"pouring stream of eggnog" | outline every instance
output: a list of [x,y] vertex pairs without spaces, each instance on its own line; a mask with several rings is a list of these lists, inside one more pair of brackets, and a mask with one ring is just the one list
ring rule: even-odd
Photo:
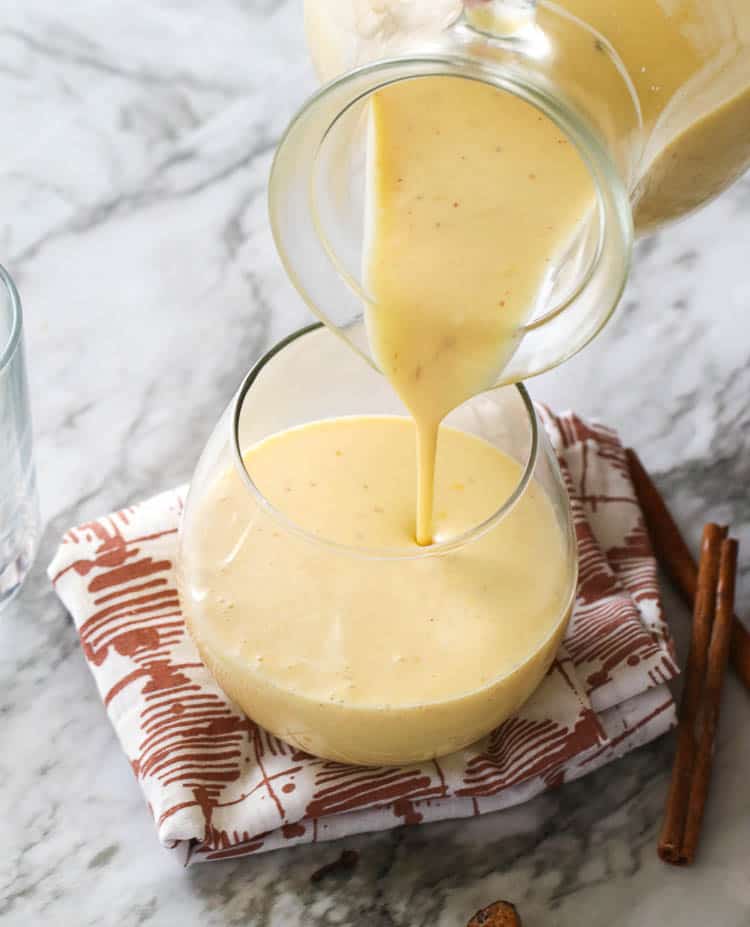
[[447,413],[494,382],[517,345],[522,326],[537,308],[558,254],[565,248],[591,208],[594,197],[593,183],[578,152],[547,117],[516,97],[474,80],[436,76],[395,84],[374,94],[370,115],[365,283],[370,299],[365,316],[373,355],[416,421],[418,440],[418,494],[416,539],[421,546],[430,543],[438,426]]

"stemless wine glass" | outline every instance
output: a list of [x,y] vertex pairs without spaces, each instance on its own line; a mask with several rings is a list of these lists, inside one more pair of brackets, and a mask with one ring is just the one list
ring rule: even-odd
[[[536,688],[552,662],[565,629],[575,595],[577,572],[576,547],[568,499],[555,456],[524,386],[497,387],[474,397],[452,412],[444,424],[480,437],[515,459],[519,465],[517,483],[488,519],[460,536],[446,539],[427,548],[378,549],[349,547],[306,530],[276,508],[258,489],[246,467],[242,454],[267,437],[307,423],[350,416],[385,415],[403,416],[407,413],[385,380],[328,330],[317,325],[295,333],[275,347],[252,369],[211,435],[193,477],[180,531],[179,586],[188,626],[205,661],[224,690],[250,717],[285,741],[318,756],[359,764],[404,764],[452,752],[480,739],[519,707]],[[392,706],[386,690],[377,706],[355,706],[317,700],[269,682],[251,661],[219,649],[206,620],[205,601],[217,592],[210,584],[253,530],[279,533],[295,545],[307,564],[322,564],[331,577],[351,568],[352,559],[387,589],[402,589],[404,562],[418,572],[428,558],[464,556],[488,531],[513,531],[510,514],[527,492],[545,493],[560,529],[564,564],[554,601],[559,610],[521,661],[477,689],[469,679],[466,691],[437,703]],[[223,519],[220,550],[200,550],[204,518]],[[294,586],[294,576],[280,574],[277,579],[279,610],[283,611]],[[214,489],[228,474],[238,498],[216,497]],[[236,621],[238,608],[253,611],[251,590],[244,604],[238,600],[222,621]],[[545,582],[545,563],[539,562],[534,571],[540,583]],[[267,612],[249,620],[274,620]]]
[[39,531],[39,513],[32,450],[32,438],[22,335],[22,313],[19,295],[7,271],[0,265],[0,404],[0,609],[18,591],[31,566],[37,546]]

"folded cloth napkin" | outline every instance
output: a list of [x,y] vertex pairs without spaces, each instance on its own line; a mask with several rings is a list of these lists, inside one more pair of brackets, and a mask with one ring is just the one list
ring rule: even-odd
[[154,817],[162,844],[179,853],[184,864],[231,857],[402,825],[483,814],[524,802],[545,789],[579,777],[667,731],[675,722],[675,707],[665,683],[678,672],[669,633],[662,614],[655,563],[620,442],[613,431],[568,413],[558,417],[541,408],[539,413],[556,450],[571,498],[580,557],[580,581],[576,604],[564,644],[541,686],[521,710],[480,742],[449,757],[401,768],[362,768],[323,760],[293,749],[253,723],[225,696],[201,661],[182,620],[175,579],[177,532],[186,488],[174,490],[68,531],[50,567],[49,576],[76,624],[83,649],[109,715]]

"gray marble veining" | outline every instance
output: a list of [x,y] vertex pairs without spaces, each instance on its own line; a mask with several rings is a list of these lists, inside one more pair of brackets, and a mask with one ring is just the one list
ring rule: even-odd
[[[434,825],[345,841],[363,854],[355,872],[310,885],[309,873],[339,853],[339,846],[308,847],[182,871],[159,846],[138,788],[111,731],[70,624],[44,578],[44,568],[64,528],[187,479],[206,438],[245,370],[264,347],[308,318],[273,253],[266,217],[265,184],[274,144],[293,110],[314,85],[303,47],[300,5],[294,0],[170,0],[164,3],[27,0],[0,10],[0,203],[0,254],[19,284],[25,308],[37,458],[46,527],[39,561],[19,600],[0,619],[0,805],[5,839],[0,861],[0,922],[4,925],[306,925],[378,925],[460,927],[476,909],[501,896],[518,903],[527,926],[749,925],[750,767],[750,700],[733,679],[728,688],[700,862],[689,872],[664,868],[654,850],[673,746],[668,737],[571,786],[507,813],[514,837],[499,840],[497,818]],[[573,407],[617,427],[651,467],[693,542],[708,517],[731,520],[746,547],[750,539],[750,405],[750,284],[747,272],[750,177],[697,216],[640,244],[630,285],[617,315],[598,341],[569,364],[531,384],[534,395],[558,408]],[[668,592],[667,601],[683,652],[687,615]],[[739,609],[750,613],[747,557]]]

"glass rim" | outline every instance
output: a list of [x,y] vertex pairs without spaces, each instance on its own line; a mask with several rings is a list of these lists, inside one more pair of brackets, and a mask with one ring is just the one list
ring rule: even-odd
[[262,492],[252,478],[245,464],[240,439],[241,418],[245,400],[263,369],[281,352],[302,337],[324,327],[322,323],[317,322],[296,330],[269,349],[253,366],[245,377],[233,400],[231,419],[231,450],[234,466],[245,486],[263,509],[282,525],[284,529],[316,545],[323,546],[341,553],[368,559],[391,560],[416,560],[441,555],[460,548],[484,535],[508,515],[527,489],[537,464],[540,448],[539,422],[529,393],[521,383],[491,387],[476,395],[484,395],[503,389],[515,388],[527,415],[530,437],[530,444],[527,459],[523,462],[521,474],[513,490],[496,510],[483,521],[464,532],[441,542],[414,549],[372,548],[344,544],[316,534],[302,527],[271,502]]
[[19,293],[7,269],[0,263],[0,285],[4,286],[7,295],[11,316],[11,323],[9,336],[5,344],[0,343],[0,374],[9,365],[19,345],[22,327],[22,311]]

